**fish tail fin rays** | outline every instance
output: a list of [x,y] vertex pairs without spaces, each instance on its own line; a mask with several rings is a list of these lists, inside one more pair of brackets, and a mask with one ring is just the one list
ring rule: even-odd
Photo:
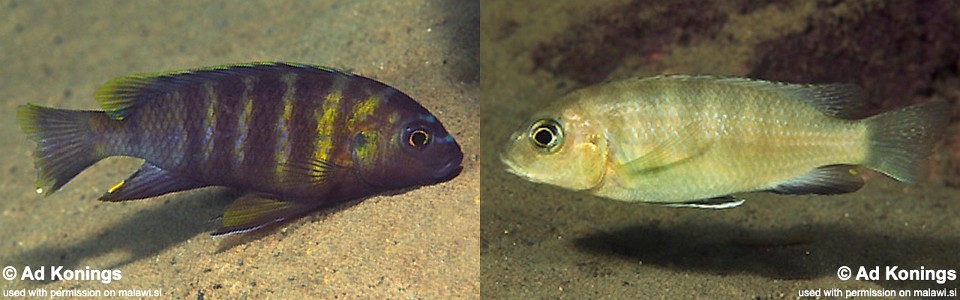
[[942,102],[932,102],[907,107],[902,109],[874,116],[866,119],[868,130],[868,151],[864,166],[882,173],[902,182],[913,183],[926,176],[927,163],[923,161],[930,154],[935,143],[943,136],[945,128],[949,120],[949,105]]
[[28,104],[17,107],[17,120],[21,128],[30,138],[38,143],[37,149],[35,153],[35,166],[39,177],[34,185],[38,192],[46,196],[52,194],[85,169],[107,156],[95,144],[94,134],[89,121],[95,112],[73,111],[51,108]]
[[266,198],[260,195],[254,194],[247,194],[234,201],[227,209],[223,215],[220,228],[210,235],[217,237],[243,233],[254,231],[265,227],[272,224],[278,223],[297,218],[308,213],[312,210],[297,202]]

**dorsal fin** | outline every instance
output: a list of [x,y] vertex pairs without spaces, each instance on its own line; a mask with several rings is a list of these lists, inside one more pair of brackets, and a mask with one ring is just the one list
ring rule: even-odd
[[274,62],[255,62],[251,63],[224,65],[195,69],[131,75],[112,79],[101,86],[95,93],[95,97],[101,107],[110,118],[120,120],[130,116],[143,101],[149,101],[165,93],[181,89],[187,86],[199,84],[227,76],[249,75],[253,76],[266,72],[307,71],[336,73],[347,76],[354,76],[348,72],[326,67],[292,63]]
[[778,94],[790,99],[810,105],[826,115],[846,119],[859,117],[865,104],[865,95],[862,89],[855,85],[838,83],[832,84],[797,84],[728,76],[692,75],[664,75],[641,79],[641,81],[652,81],[663,80],[684,81],[723,84],[764,91]]

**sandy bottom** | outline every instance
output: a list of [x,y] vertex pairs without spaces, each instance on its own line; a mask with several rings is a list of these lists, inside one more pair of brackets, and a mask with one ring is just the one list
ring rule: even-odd
[[[958,279],[940,285],[933,280],[839,280],[837,272],[844,265],[856,271],[878,268],[960,270],[960,218],[960,190],[934,182],[909,186],[870,172],[867,185],[857,193],[834,196],[783,196],[761,193],[739,195],[748,201],[740,208],[725,210],[682,209],[618,202],[527,182],[504,171],[497,158],[508,137],[535,111],[580,84],[537,67],[533,59],[539,45],[569,29],[567,25],[585,19],[598,8],[628,1],[589,2],[505,1],[483,5],[481,33],[482,155],[481,258],[481,287],[485,298],[527,299],[533,296],[546,298],[677,299],[746,299],[797,298],[801,290],[848,290],[871,290],[957,289]],[[726,44],[702,44],[695,40],[670,52],[653,51],[639,61],[626,61],[639,69],[614,68],[609,79],[664,73],[744,74],[741,64],[751,45],[758,35],[776,36],[775,29],[755,25],[760,21],[775,23],[765,13],[803,21],[805,10],[764,8],[728,22],[725,31],[752,30],[730,34],[736,38]],[[780,31],[795,31],[791,26],[779,26]]]
[[[165,298],[211,299],[274,298],[479,298],[479,253],[479,2],[407,0],[399,1],[248,1],[192,4],[196,1],[140,2],[0,1],[0,135],[0,195],[0,267],[12,266],[18,279],[0,281],[4,293],[41,288],[53,297],[55,291],[72,290],[106,293],[137,289],[160,293]],[[376,197],[339,212],[317,214],[281,227],[257,239],[240,241],[213,239],[207,235],[219,226],[217,218],[234,197],[223,188],[209,188],[125,203],[102,203],[95,200],[108,188],[137,169],[138,159],[110,158],[85,171],[57,193],[45,199],[33,192],[32,143],[19,130],[14,117],[16,106],[28,103],[74,109],[97,109],[92,93],[104,81],[122,75],[252,61],[288,61],[341,67],[387,83],[411,95],[440,118],[462,146],[466,157],[462,174],[451,181],[393,196]],[[119,270],[120,278],[105,282],[81,279],[39,282],[19,279],[25,268],[44,268],[48,280],[57,266],[65,270]]]

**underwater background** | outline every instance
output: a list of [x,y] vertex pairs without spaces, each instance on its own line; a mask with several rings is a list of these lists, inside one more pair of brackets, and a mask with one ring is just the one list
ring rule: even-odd
[[[799,290],[914,289],[957,289],[960,279],[939,284],[932,280],[838,280],[838,268],[880,268],[960,270],[960,136],[956,122],[960,113],[960,7],[954,1],[647,1],[643,0],[579,1],[483,1],[481,23],[481,93],[482,153],[481,258],[481,288],[484,298],[574,298],[644,299],[737,298],[766,299],[797,298]],[[856,193],[832,196],[785,196],[766,193],[740,194],[747,202],[738,208],[723,210],[684,209],[615,201],[526,181],[504,171],[505,166],[497,159],[511,134],[534,113],[570,91],[603,81],[674,73],[730,75],[803,83],[854,83],[866,89],[869,103],[864,115],[928,101],[951,102],[953,123],[947,130],[947,137],[930,159],[930,178],[915,185],[905,184],[867,170],[865,187]]]
[[[838,280],[838,267],[960,269],[960,129],[956,123],[960,114],[960,5],[948,0],[879,1],[675,0],[548,1],[465,0],[188,2],[184,1],[0,1],[0,161],[0,266],[120,269],[121,280],[36,282],[0,279],[0,289],[161,289],[165,298],[479,298],[659,298],[795,298],[800,289],[956,289],[960,282]],[[208,235],[219,226],[218,216],[236,195],[222,188],[210,188],[121,203],[102,203],[95,199],[139,167],[139,159],[110,158],[85,171],[47,199],[34,193],[33,143],[18,129],[13,111],[25,102],[68,109],[98,109],[92,92],[107,80],[124,75],[252,61],[291,61],[351,70],[402,90],[436,115],[464,149],[464,171],[454,180],[392,196],[376,196],[347,209],[308,216],[247,240],[213,239]],[[930,179],[911,186],[868,171],[866,187],[856,193],[834,196],[784,196],[761,193],[739,195],[748,202],[731,210],[682,209],[613,201],[528,182],[504,172],[498,157],[507,139],[532,113],[571,90],[608,80],[672,73],[733,75],[805,83],[845,82],[860,85],[869,93],[866,115],[925,101],[951,102],[954,122],[931,160]]]
[[[222,299],[371,297],[376,298],[479,298],[479,79],[479,1],[424,0],[376,1],[0,1],[0,146],[0,267],[12,266],[16,269],[61,266],[66,270],[120,270],[123,278],[106,284],[98,280],[39,282],[0,279],[0,289],[93,290],[162,289],[163,298]],[[405,92],[437,116],[462,147],[465,156],[462,173],[452,181],[391,196],[377,196],[343,210],[314,214],[247,240],[213,239],[208,234],[219,226],[218,216],[236,195],[220,187],[170,194],[151,199],[114,203],[96,201],[107,189],[136,170],[141,161],[133,158],[108,158],[85,171],[52,196],[44,198],[34,191],[33,151],[36,145],[17,128],[15,107],[28,103],[70,109],[98,109],[92,92],[112,77],[253,61],[284,61],[331,66],[382,81]]]

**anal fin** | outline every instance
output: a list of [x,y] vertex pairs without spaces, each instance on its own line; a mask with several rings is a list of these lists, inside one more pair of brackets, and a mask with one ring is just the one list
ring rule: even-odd
[[743,204],[745,200],[735,198],[731,196],[725,196],[721,197],[718,197],[691,201],[678,203],[673,203],[663,204],[661,205],[672,207],[694,208],[717,209],[724,209],[737,207]]
[[215,237],[249,232],[260,229],[268,225],[281,222],[299,217],[311,211],[298,202],[267,198],[263,196],[255,194],[247,194],[234,201],[226,210],[223,215],[220,228],[210,235]]
[[824,195],[848,193],[856,191],[864,185],[864,181],[857,171],[856,166],[850,165],[830,165],[817,168],[801,176],[789,179],[779,184],[769,191],[776,193],[801,195],[804,194],[815,194]]
[[110,188],[107,193],[98,199],[105,201],[121,201],[147,198],[157,196],[168,193],[198,188],[207,186],[207,184],[202,183],[171,173],[156,166],[146,161],[135,173],[125,180]]

